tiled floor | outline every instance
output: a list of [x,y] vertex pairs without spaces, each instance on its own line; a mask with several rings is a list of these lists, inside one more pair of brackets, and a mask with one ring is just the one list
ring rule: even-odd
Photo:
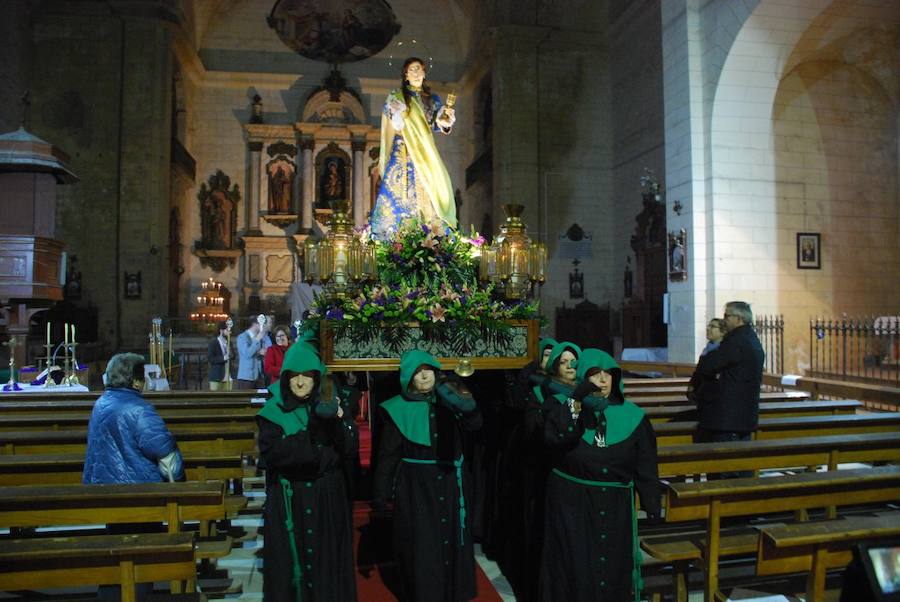
[[[239,518],[231,521],[233,534],[236,538],[235,545],[230,555],[217,561],[217,567],[227,571],[234,587],[240,585],[240,593],[226,593],[223,598],[227,600],[247,601],[262,600],[262,575],[260,571],[262,561],[258,554],[262,546],[262,538],[258,531],[262,524],[261,508],[265,495],[263,490],[264,484],[261,477],[244,479],[245,495],[251,498],[247,508]],[[479,564],[498,592],[504,602],[516,602],[509,585],[494,562],[487,559],[481,552],[480,547],[476,546],[476,558]],[[209,597],[222,597],[214,594]],[[362,599],[358,602],[367,602]]]

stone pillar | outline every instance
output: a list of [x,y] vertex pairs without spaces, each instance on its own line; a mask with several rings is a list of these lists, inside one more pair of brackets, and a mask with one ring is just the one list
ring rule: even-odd
[[300,145],[302,152],[303,188],[301,215],[301,223],[300,232],[307,233],[311,231],[313,216],[314,190],[314,173],[313,152],[315,141],[311,136],[304,136],[301,140]]
[[366,219],[364,212],[363,196],[364,176],[365,167],[364,164],[364,154],[366,143],[366,139],[353,139],[351,143],[353,154],[353,209],[354,225],[359,228],[365,223]]
[[261,165],[261,158],[262,142],[249,142],[248,149],[250,154],[248,191],[246,197],[249,209],[248,214],[247,233],[256,235],[260,233],[259,221],[260,199]]

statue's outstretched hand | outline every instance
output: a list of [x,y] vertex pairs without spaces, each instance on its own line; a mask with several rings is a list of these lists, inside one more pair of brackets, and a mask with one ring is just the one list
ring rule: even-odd
[[403,114],[407,111],[408,107],[402,102],[396,99],[392,99],[388,104],[389,108],[390,118],[394,129],[399,131],[403,129],[404,125]]
[[444,106],[441,110],[439,115],[436,121],[438,125],[445,129],[451,128],[454,124],[456,120],[455,115],[455,109]]

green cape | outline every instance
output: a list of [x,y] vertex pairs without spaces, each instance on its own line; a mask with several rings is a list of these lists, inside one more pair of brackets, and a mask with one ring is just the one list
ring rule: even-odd
[[[414,443],[427,446],[431,444],[429,424],[430,401],[433,397],[433,393],[425,400],[415,400],[407,398],[404,394],[398,395],[381,404],[403,436]],[[436,370],[441,370],[441,364],[430,354],[422,350],[415,349],[405,352],[401,358],[400,367],[400,380],[402,391],[406,392],[417,369],[423,365],[433,366]]]

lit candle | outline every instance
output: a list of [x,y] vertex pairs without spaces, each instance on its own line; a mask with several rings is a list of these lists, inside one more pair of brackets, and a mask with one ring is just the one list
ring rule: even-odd
[[68,323],[64,323],[64,344],[67,348],[69,341],[69,327]]
[[71,341],[74,345],[75,341],[75,326],[74,322],[71,326]]

